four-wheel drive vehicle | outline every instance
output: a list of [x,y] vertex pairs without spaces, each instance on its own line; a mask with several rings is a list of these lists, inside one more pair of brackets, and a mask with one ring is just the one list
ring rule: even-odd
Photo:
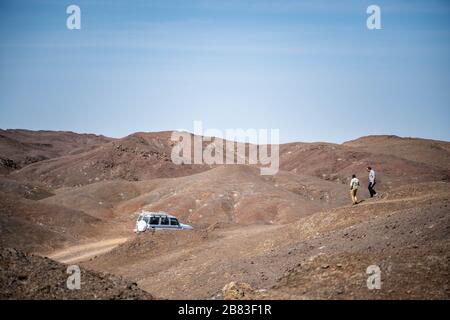
[[134,231],[137,233],[144,232],[148,230],[165,229],[172,230],[193,229],[193,227],[189,225],[180,223],[176,217],[168,214],[164,212],[157,212],[141,211],[136,223],[136,227]]

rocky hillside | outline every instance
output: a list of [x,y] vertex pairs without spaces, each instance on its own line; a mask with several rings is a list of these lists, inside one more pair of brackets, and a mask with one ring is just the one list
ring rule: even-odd
[[12,129],[4,130],[0,129],[0,174],[5,174],[33,163],[66,155],[81,153],[92,149],[100,145],[113,140],[112,138],[90,134],[79,134],[71,132],[41,131],[35,131],[16,129]]
[[92,271],[81,269],[80,278],[81,282],[79,290],[68,290],[66,281],[70,275],[67,272],[67,266],[52,260],[38,256],[27,254],[12,248],[0,248],[0,299],[90,299],[153,299],[152,295],[139,289],[135,283],[126,280],[120,277],[105,273]]
[[207,170],[210,166],[198,165],[175,165],[171,160],[171,149],[174,142],[170,140],[171,132],[162,132],[158,133],[138,133],[102,145],[89,151],[35,163],[12,173],[14,179],[39,181],[51,188],[67,186],[71,187],[84,185],[107,180],[120,180],[135,181],[166,177],[184,176]]

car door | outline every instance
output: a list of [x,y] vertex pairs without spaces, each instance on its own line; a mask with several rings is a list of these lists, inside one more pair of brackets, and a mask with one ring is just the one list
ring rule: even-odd
[[165,229],[170,229],[170,224],[169,217],[165,216],[162,216],[160,222],[160,228]]
[[149,227],[155,229],[155,228],[159,228],[160,221],[160,217],[158,216],[151,216],[150,219]]

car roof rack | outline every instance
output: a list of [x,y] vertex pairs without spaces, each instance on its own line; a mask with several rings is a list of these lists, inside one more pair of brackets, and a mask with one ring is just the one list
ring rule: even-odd
[[176,218],[176,217],[167,213],[162,211],[154,212],[143,210],[141,210],[140,216],[146,216],[144,215],[151,216],[166,216],[170,218]]

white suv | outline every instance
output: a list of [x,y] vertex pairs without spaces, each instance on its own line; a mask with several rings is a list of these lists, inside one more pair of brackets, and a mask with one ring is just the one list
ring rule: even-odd
[[186,229],[190,230],[194,228],[189,225],[180,223],[176,217],[168,214],[164,212],[157,212],[141,211],[138,218],[136,223],[136,227],[134,231],[137,233],[142,232],[149,230],[164,229],[173,230]]

